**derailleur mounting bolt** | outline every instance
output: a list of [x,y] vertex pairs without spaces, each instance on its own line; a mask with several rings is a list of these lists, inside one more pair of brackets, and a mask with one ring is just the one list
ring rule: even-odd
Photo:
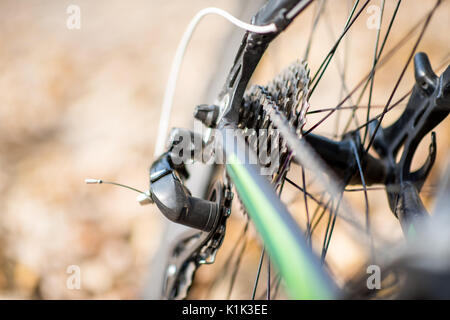
[[220,107],[219,107],[215,105],[200,105],[195,108],[194,115],[195,118],[200,121],[206,126],[212,128],[216,126],[220,110]]

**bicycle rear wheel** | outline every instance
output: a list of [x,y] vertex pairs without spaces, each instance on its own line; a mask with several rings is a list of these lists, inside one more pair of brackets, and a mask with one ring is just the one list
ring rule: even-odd
[[[369,147],[373,143],[369,125],[376,118],[383,127],[395,121],[404,110],[414,84],[413,57],[418,50],[428,52],[436,73],[440,75],[449,63],[448,36],[433,31],[449,21],[444,16],[449,10],[449,1],[428,1],[420,4],[400,1],[381,1],[377,6],[369,1],[340,1],[338,6],[335,2],[322,0],[309,7],[268,50],[252,79],[253,83],[266,84],[290,61],[302,59],[309,64],[298,66],[308,75],[307,90],[302,89],[302,101],[308,105],[305,115],[306,123],[302,130],[303,137],[314,132],[333,141],[340,141],[351,133],[358,132],[364,151],[376,156]],[[285,160],[289,164],[274,176],[274,186],[302,229],[311,247],[321,258],[323,265],[332,275],[336,283],[342,288],[357,273],[385,258],[385,248],[403,244],[403,233],[385,198],[385,184],[369,186],[365,183],[357,151],[354,156],[360,170],[349,172],[332,182],[339,191],[338,197],[330,197],[328,187],[307,167],[296,164],[287,151]],[[218,252],[215,264],[203,267],[195,266],[189,276],[196,275],[192,284],[187,287],[188,298],[230,298],[234,299],[263,298],[287,298],[281,287],[281,278],[271,265],[263,246],[244,210],[234,201],[223,245]],[[286,90],[289,85],[279,80],[266,87],[272,97],[278,97],[278,103],[294,99],[293,90]],[[432,201],[439,180],[438,171],[431,171],[430,178],[422,189],[422,197],[426,205]],[[426,159],[429,139],[419,145],[411,167],[418,168]],[[345,201],[359,214],[351,224],[338,214]],[[446,128],[442,125],[436,130],[437,142],[444,150],[448,149],[448,142],[439,137],[445,136]],[[357,174],[362,184],[357,187],[347,187],[348,182]],[[434,170],[439,170],[446,153],[445,151],[437,159]],[[247,103],[259,102],[249,93]],[[303,120],[297,119],[297,125]],[[215,185],[214,179],[209,185]]]

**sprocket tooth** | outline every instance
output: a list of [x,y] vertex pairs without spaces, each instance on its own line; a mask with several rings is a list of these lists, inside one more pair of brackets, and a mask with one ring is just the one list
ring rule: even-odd
[[[286,119],[286,123],[300,138],[302,129],[306,121],[305,117],[308,104],[306,99],[308,98],[309,72],[305,63],[297,60],[289,66],[264,87],[256,85],[251,86],[247,91],[244,97],[243,107],[250,110],[241,110],[240,115],[239,128],[257,129],[266,129],[270,130],[275,128],[272,121],[270,110],[276,109],[276,116],[281,115]],[[269,133],[267,137],[259,137],[259,131],[251,135],[253,136],[247,138],[250,147],[257,152],[262,143],[272,142],[274,138],[273,133]],[[279,142],[279,156],[284,159],[289,151],[288,146],[281,135]]]

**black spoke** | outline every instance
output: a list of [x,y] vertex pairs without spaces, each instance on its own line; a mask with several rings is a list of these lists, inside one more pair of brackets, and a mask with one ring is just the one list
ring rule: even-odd
[[305,171],[302,165],[302,178],[303,188],[305,192],[303,192],[304,196],[304,201],[306,213],[307,221],[307,238],[309,245],[312,246],[311,240],[310,242],[308,239],[312,238],[311,237],[311,227],[309,211],[308,204],[306,185],[305,176]]
[[[366,109],[369,107],[366,105],[353,105],[351,106],[344,106],[339,109],[342,110],[347,110],[362,109]],[[306,112],[307,115],[312,114],[327,112],[335,109],[333,108],[323,108],[319,109]],[[384,107],[384,105],[371,105],[370,109],[383,109]],[[359,128],[364,127],[364,124],[362,124]],[[371,121],[370,119],[369,122]]]
[[[384,56],[384,57],[378,60],[376,67],[374,71],[378,70],[381,67],[387,62],[388,62],[395,52],[405,44],[414,33],[415,30],[419,28],[422,22],[426,20],[429,15],[429,12],[415,24],[407,33],[407,34],[400,39]],[[341,109],[344,103],[364,84],[368,85],[368,80],[372,73],[369,71],[357,84],[345,98],[340,102],[321,119],[316,123],[309,129],[302,134],[307,135],[313,131],[319,126],[335,112]],[[384,49],[382,45],[380,50]]]
[[435,11],[440,4],[442,0],[437,0],[436,4],[429,14],[420,33],[418,38],[415,43],[412,49],[405,65],[403,68],[401,73],[388,100],[379,120],[376,125],[375,129],[368,144],[366,148],[366,153],[369,150],[375,138],[376,134],[379,129],[385,115],[395,94],[404,75],[416,51],[419,44],[422,39],[424,34]]
[[267,266],[267,300],[270,300],[271,284],[271,266],[270,259],[268,259]]
[[326,2],[325,0],[321,0],[317,2],[316,3],[316,7],[317,7],[315,15],[313,19],[313,21],[309,36],[308,37],[308,42],[306,47],[304,56],[303,60],[307,62],[309,55],[315,31],[317,30],[317,25],[325,8],[325,4]]
[[[343,98],[344,94],[348,94],[349,90],[346,81],[346,74],[348,63],[348,44],[350,37],[349,33],[344,39],[344,57],[343,66],[341,66],[339,56],[334,60],[337,67],[337,69],[340,79],[341,85],[339,101]],[[338,137],[339,126],[340,118],[340,113],[337,113],[335,121],[335,130],[334,137]],[[326,20],[329,33],[333,39],[334,37],[334,33],[333,28],[330,22],[330,18],[327,12],[327,18]],[[357,120],[353,115],[353,117],[357,126]],[[350,104],[354,104],[353,103],[350,97]],[[349,11],[352,12],[352,8],[351,5]],[[337,42],[334,38],[332,42]]]
[[341,41],[345,35],[365,8],[370,1],[371,0],[367,0],[356,14],[352,20],[352,18],[359,3],[359,0],[356,0],[349,17],[345,25],[344,30],[336,42],[327,55],[317,71],[313,77],[311,81],[312,85],[312,88],[309,93],[309,98],[313,93],[324,74],[338,47]]
[[[365,81],[365,83],[357,100],[357,105],[360,103],[364,95],[370,82],[373,88],[373,80],[377,69],[377,65],[389,36],[392,29],[393,24],[397,16],[398,11],[402,0],[398,0],[397,4],[395,8],[390,21],[379,52],[377,52],[379,37],[381,28],[381,24],[377,34],[376,44],[375,48],[373,64],[368,77]],[[368,114],[370,111],[371,93],[370,92],[368,108]],[[345,128],[344,132],[347,131],[350,125],[350,118]],[[351,115],[354,116],[356,111],[356,108]],[[384,0],[383,1],[383,6],[382,13],[384,10]],[[364,139],[367,138],[365,134]]]
[[276,299],[276,298],[278,294],[281,281],[281,276],[279,275],[277,275],[275,281],[274,287],[274,292],[272,296],[272,299]]
[[252,300],[254,300],[260,276],[262,266],[264,259],[265,252],[265,248],[263,247],[261,251],[260,259],[259,261],[257,273],[253,289],[252,296]]
[[369,213],[369,203],[367,190],[367,186],[365,182],[364,176],[361,164],[360,159],[356,145],[353,142],[352,145],[356,161],[358,168],[359,173],[364,192],[365,204],[365,208],[366,230],[368,236],[369,236],[371,248],[371,253],[372,261],[374,261],[375,252],[374,248],[372,235],[371,230],[370,218]]
[[[390,106],[389,107],[386,112],[387,113],[394,109],[395,107],[403,105],[402,102],[412,93],[412,89],[411,88],[408,92],[403,95],[394,103]],[[382,114],[382,112],[365,123],[356,128],[355,130],[359,130],[367,126],[372,122],[381,118]],[[445,57],[443,61],[436,69],[439,71],[443,68],[447,66],[450,61],[450,53],[448,53]],[[384,109],[384,105],[382,108]]]
[[322,202],[314,197],[313,195],[307,192],[301,187],[297,184],[288,178],[286,176],[285,181],[286,181],[293,186],[298,189],[307,196],[317,203],[318,205],[323,206],[324,206],[323,202]]
[[322,250],[321,260],[322,264],[324,263],[328,250],[331,240],[331,239],[334,229],[337,217],[337,213],[339,209],[341,203],[342,197],[342,192],[341,194],[337,204],[336,208],[330,212],[329,220],[327,226],[326,233],[324,239],[324,244]]
[[333,203],[332,201],[331,209],[329,214],[326,228],[323,242],[322,246],[321,261],[323,265],[325,259],[326,251],[328,240],[328,235],[330,232],[331,225],[334,223],[336,215],[334,214],[335,212],[333,208]]
[[[378,58],[378,48],[380,36],[381,24],[382,22],[385,5],[385,0],[382,0],[381,12],[380,16],[379,27],[377,31],[374,53],[372,71],[372,75],[370,78],[369,96],[368,101],[368,106],[366,116],[366,120],[367,122],[370,118],[370,112],[372,100],[373,91],[375,75],[375,69]],[[368,127],[365,128],[363,139],[363,144],[364,144],[367,136],[368,128]],[[394,18],[395,16],[396,10],[393,17]],[[400,4],[400,1],[397,3]]]
[[317,219],[312,226],[311,233],[313,233],[315,229],[318,225],[328,209],[331,204],[332,206],[332,200],[330,199],[326,205],[323,208],[320,214]]
[[382,190],[386,190],[386,188],[384,187],[367,187],[363,188],[357,188],[345,189],[344,192],[356,192],[367,191]]
[[[406,94],[402,95],[395,103],[391,105],[385,113],[386,113],[392,110],[396,107],[403,104],[400,103],[402,102],[411,94],[412,90],[409,90]],[[381,113],[379,114],[365,123],[356,128],[355,130],[359,130],[365,127],[366,127],[372,122],[382,117],[382,113]],[[383,108],[384,110],[384,107]]]
[[233,272],[231,278],[230,286],[228,292],[227,296],[227,300],[229,300],[231,296],[233,290],[237,275],[242,259],[243,255],[247,245],[248,241],[247,237],[245,237],[245,238],[242,245],[234,265]]
[[[215,287],[218,282],[225,278],[229,270],[228,266],[229,265],[226,264],[222,265],[219,272],[218,273],[219,276],[216,277],[209,286],[207,292],[208,297],[211,293],[212,289]],[[236,246],[240,244],[245,237],[247,233],[247,232],[249,224],[248,216],[247,219],[243,229],[242,230],[236,242]],[[232,250],[225,260],[226,261],[232,261],[233,257],[236,252],[236,250]]]

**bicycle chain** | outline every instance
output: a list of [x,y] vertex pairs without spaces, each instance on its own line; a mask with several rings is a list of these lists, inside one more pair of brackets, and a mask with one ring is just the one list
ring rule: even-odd
[[204,245],[197,249],[190,259],[185,262],[184,271],[181,275],[178,287],[177,294],[173,299],[182,299],[186,298],[188,291],[192,284],[195,272],[200,265],[205,264],[210,264],[214,263],[217,252],[221,245],[225,236],[226,226],[226,221],[231,213],[231,206],[234,195],[229,184],[230,183],[222,182],[223,189],[220,196],[216,194],[216,200],[219,204],[220,207],[221,217],[216,228],[211,233],[207,234],[203,231],[200,235],[201,238],[204,237]]
[[[305,62],[295,61],[272,81],[265,87],[254,85],[248,89],[244,97],[244,101],[241,108],[238,127],[244,129],[244,135],[251,148],[258,153],[258,146],[269,143],[274,138],[276,134],[280,134],[280,152],[279,157],[281,165],[277,168],[277,172],[272,172],[272,178],[275,173],[278,177],[284,174],[289,169],[291,149],[288,142],[293,138],[297,139],[301,137],[302,129],[306,121],[305,115],[309,105],[307,99],[309,91],[309,70]],[[259,129],[267,129],[267,136],[259,135]],[[249,129],[254,129],[249,133]]]
[[[309,91],[309,70],[305,62],[296,61],[287,68],[265,87],[254,85],[247,90],[239,114],[238,128],[243,129],[245,133],[251,129],[257,129],[245,137],[251,148],[257,152],[259,143],[264,143],[263,139],[272,139],[277,129],[286,136],[286,131],[295,132],[296,138],[300,137],[302,128],[305,123],[305,116],[308,106],[307,98]],[[213,263],[217,252],[223,241],[225,234],[226,221],[231,212],[231,205],[233,194],[229,186],[224,184],[224,200],[220,207],[223,217],[203,247],[198,250],[195,258],[187,261],[183,276],[184,280],[179,283],[177,299],[185,298],[192,283],[194,274],[199,265]],[[281,134],[280,145],[280,159],[287,163],[277,169],[277,176],[283,175],[289,168],[290,161],[289,156],[289,138]],[[269,136],[258,136],[259,129],[268,129]]]

